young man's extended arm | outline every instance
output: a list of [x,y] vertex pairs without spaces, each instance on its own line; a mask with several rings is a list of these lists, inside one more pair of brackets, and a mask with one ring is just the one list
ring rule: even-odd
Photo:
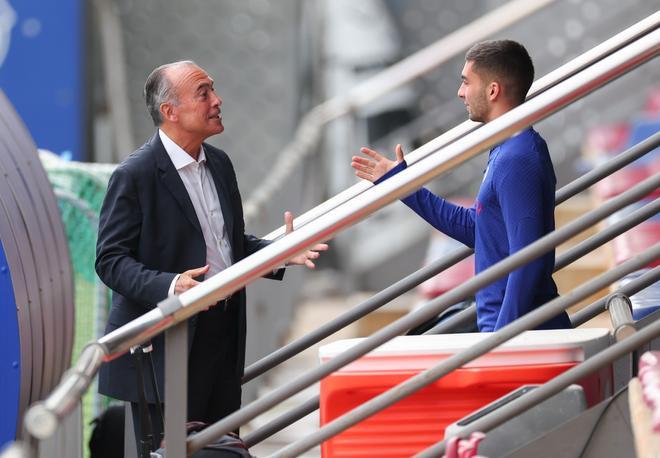
[[[401,200],[426,221],[438,230],[471,248],[474,248],[475,232],[475,208],[467,208],[453,204],[434,194],[425,188],[424,187]],[[375,182],[377,184],[398,173],[408,166],[404,160]]]

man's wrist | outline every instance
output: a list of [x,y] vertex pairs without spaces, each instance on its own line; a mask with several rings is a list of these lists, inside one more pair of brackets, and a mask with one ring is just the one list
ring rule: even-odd
[[171,283],[168,292],[168,297],[175,295],[175,289],[176,283],[180,276],[180,274],[176,274]]

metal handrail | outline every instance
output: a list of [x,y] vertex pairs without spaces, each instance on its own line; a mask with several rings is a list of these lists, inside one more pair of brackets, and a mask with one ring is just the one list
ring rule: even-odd
[[[582,256],[616,237],[630,228],[654,215],[660,211],[660,198],[637,210],[622,221],[604,231],[589,238],[580,244],[558,257],[554,267],[555,272]],[[252,445],[296,421],[318,408],[320,399],[318,395],[291,411],[282,415],[267,425],[254,432],[246,438],[246,443]],[[465,323],[473,322],[476,318],[476,306],[472,305],[458,314],[455,319],[450,319],[440,323],[424,333],[425,335],[446,333]],[[630,290],[623,294],[634,294],[640,290]]]
[[[573,304],[587,297],[620,278],[660,258],[660,242],[645,252],[630,259],[565,295],[559,297],[528,313],[466,349],[456,353],[429,369],[425,370],[366,402],[328,423],[315,432],[278,451],[274,456],[296,456],[393,404],[490,351],[524,331],[532,329],[552,318]],[[362,341],[352,348],[330,360],[327,364],[340,359],[342,366],[347,354],[360,347],[367,347],[368,341]],[[489,271],[493,272],[516,257],[517,253],[478,275],[475,279]],[[204,443],[202,437],[194,436],[188,440],[192,451],[198,450],[197,445]],[[555,233],[543,238],[552,237]],[[367,339],[372,340],[375,335]],[[208,429],[200,433],[207,433]],[[404,321],[405,317],[398,321]],[[205,435],[211,437],[210,433]]]
[[[508,133],[513,133],[525,125],[536,121],[628,70],[657,55],[659,48],[660,32],[655,31],[584,71],[579,78],[574,77],[526,103],[514,109],[482,127],[479,134],[485,134],[484,139],[467,136],[446,148],[441,158],[432,157],[412,166],[355,199],[357,209],[338,208],[307,226],[262,250],[265,256],[280,243],[291,242],[314,243],[335,232],[341,221],[358,220],[373,207],[379,207],[381,201],[390,202],[388,197],[406,195],[415,188],[416,181],[434,173],[438,174],[445,170],[444,166],[457,164],[467,156],[490,145],[490,141],[498,142]],[[280,388],[208,428],[189,441],[191,451],[198,450],[201,446],[260,414],[259,409],[268,409],[282,400],[275,400],[284,392]],[[402,331],[418,323],[408,315],[375,334],[366,342],[349,352],[350,356],[341,355],[320,368],[346,363],[350,357],[356,358],[399,333],[394,330],[406,326]],[[497,270],[517,267],[515,263],[521,261],[521,253],[527,255],[533,246],[536,251],[540,246],[560,237],[578,224],[574,222],[547,236],[499,264]],[[463,294],[468,284],[476,290],[493,280],[494,273],[489,269],[441,298]],[[593,216],[623,198],[630,190],[588,214]],[[645,185],[650,186],[642,196],[656,188],[660,177],[655,177],[644,181]],[[228,273],[231,268],[209,280],[211,289],[214,279]],[[299,382],[311,378],[307,374],[300,377]],[[416,315],[428,319],[421,310]],[[266,264],[268,271],[276,265]],[[206,286],[203,284],[187,293]],[[509,272],[498,272],[498,277]],[[278,263],[283,259],[274,258]],[[191,302],[193,309],[197,303]],[[406,176],[406,172],[410,172],[411,176]],[[581,220],[587,220],[586,214]]]
[[252,432],[243,438],[245,443],[248,448],[260,442],[309,414],[319,409],[320,403],[320,397],[316,395],[282,415],[267,423],[267,424]]
[[[189,440],[189,450],[193,452],[200,449],[202,445],[211,441],[247,422],[282,401],[353,361],[398,335],[426,321],[460,300],[545,253],[618,210],[643,197],[660,186],[660,175],[649,178],[565,226],[545,236],[494,265],[457,287],[429,302],[423,307],[406,315],[378,331],[349,350],[322,364],[313,370],[278,388],[207,428]],[[574,292],[562,298],[572,298]]]
[[[471,255],[474,250],[462,246],[445,257],[437,260],[402,279],[346,312],[296,340],[278,349],[247,367],[241,383],[246,383],[318,342],[379,308],[406,292]],[[555,199],[556,205],[560,204],[639,158],[660,145],[660,133],[656,133],[558,190]],[[569,257],[556,264],[556,271],[583,255],[579,250],[571,250]],[[607,229],[607,234],[612,238],[624,231],[616,233],[621,228],[617,225]],[[634,223],[641,220],[631,218],[623,221],[618,224]],[[605,243],[608,239],[600,242],[600,245],[592,244],[593,249]],[[588,246],[581,244],[582,248]]]
[[[551,397],[570,385],[575,383],[604,366],[637,349],[660,335],[660,319],[653,323],[591,357],[585,361],[555,377],[534,390],[512,401],[466,426],[461,432],[461,437],[475,431],[488,431],[532,407]],[[414,456],[418,458],[429,458],[441,456],[445,451],[447,437],[444,440]]]
[[[244,218],[250,222],[261,212],[262,208],[285,182],[287,178],[304,157],[312,153],[324,126],[417,79],[468,49],[471,44],[488,38],[532,14],[555,1],[553,0],[513,0],[493,10],[396,63],[352,88],[347,94],[335,97],[320,104],[303,117],[293,139],[281,152],[275,164],[260,186],[250,195],[244,206]],[[298,227],[302,224],[303,218],[298,218],[294,223]],[[285,235],[283,227],[279,236]]]
[[246,383],[322,340],[381,307],[397,297],[457,263],[471,254],[472,250],[467,248],[457,250],[447,256],[437,260],[391,285],[339,316],[321,325],[313,331],[278,349],[247,367],[244,374],[242,382]]
[[[656,267],[627,283],[617,291],[623,294],[630,296],[650,286],[660,279],[660,267]],[[607,297],[603,297],[577,312],[570,317],[573,328],[574,327],[580,326],[604,311],[606,306]]]
[[[555,263],[554,272],[560,270],[588,253],[610,241],[645,220],[656,214],[660,211],[660,199],[655,199],[654,201],[636,210],[625,219],[619,221],[596,234],[591,236],[565,252],[558,256]],[[435,326],[423,334],[437,334],[444,333],[452,329],[447,327],[450,324],[440,323]],[[460,323],[467,319],[468,312],[472,316],[476,317],[476,306],[472,305],[466,309],[461,317]],[[456,326],[460,325],[458,320]]]
[[[469,307],[436,326],[427,333],[440,334],[449,332],[457,327],[476,319],[476,307]],[[656,267],[650,271],[627,283],[616,291],[630,296],[639,292],[653,284],[660,278],[660,267]],[[569,316],[573,328],[576,328],[590,320],[604,311],[605,309],[607,297],[603,297],[590,304],[579,311]]]
[[625,295],[618,293],[608,296],[606,303],[606,308],[610,314],[613,329],[612,333],[617,341],[622,340],[629,337],[632,333],[636,332],[634,320],[632,314],[632,305],[630,299]]
[[[469,135],[446,147],[442,156],[430,157],[412,166],[354,199],[350,208],[340,207],[243,260],[179,296],[170,298],[160,303],[157,308],[100,339],[98,344],[107,359],[125,352],[130,346],[144,341],[180,322],[246,285],[284,262],[289,258],[372,213],[377,209],[409,193],[437,175],[468,159],[526,126],[544,118],[606,83],[657,55],[660,31],[651,33],[571,78],[487,124],[475,135]],[[48,431],[39,431],[39,422],[27,421],[40,416],[53,416],[56,424],[71,399],[79,399],[90,382],[73,374],[72,380],[64,379],[58,388],[67,385],[71,387],[64,398],[49,397],[44,403],[35,405],[28,413],[26,425],[32,434],[38,435]],[[83,365],[97,368],[101,361],[92,355],[90,361],[82,361]],[[198,436],[197,445],[205,438],[213,440],[203,433],[218,430],[212,426]]]
[[[527,100],[539,95],[554,86],[582,71],[590,66],[656,29],[660,20],[660,11],[638,22],[563,65],[534,82],[528,93]],[[371,183],[363,180],[295,218],[294,227],[299,228],[347,202],[372,187]],[[428,143],[405,155],[408,164],[413,164],[480,127],[482,124],[468,120],[449,130]],[[268,234],[264,238],[274,240],[284,235],[286,229],[282,226]],[[469,37],[466,42],[475,43],[476,37]]]

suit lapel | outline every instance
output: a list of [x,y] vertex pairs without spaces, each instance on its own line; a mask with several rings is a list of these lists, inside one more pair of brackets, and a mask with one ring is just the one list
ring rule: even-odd
[[226,171],[222,169],[216,156],[212,153],[207,145],[204,145],[208,167],[212,175],[222,210],[224,222],[231,245],[232,249],[232,254],[234,257],[235,249],[235,243],[233,234],[234,224],[234,216],[231,204],[229,191],[227,183]]
[[165,187],[172,195],[179,205],[184,214],[197,230],[201,233],[201,227],[187,191],[178,173],[170,159],[163,145],[157,131],[150,141],[156,160],[159,171],[159,176],[161,181]]

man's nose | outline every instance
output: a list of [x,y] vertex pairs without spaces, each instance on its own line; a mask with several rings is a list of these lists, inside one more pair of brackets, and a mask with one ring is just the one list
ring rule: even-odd
[[457,96],[462,99],[464,98],[463,87],[463,86],[461,83],[457,92]]

